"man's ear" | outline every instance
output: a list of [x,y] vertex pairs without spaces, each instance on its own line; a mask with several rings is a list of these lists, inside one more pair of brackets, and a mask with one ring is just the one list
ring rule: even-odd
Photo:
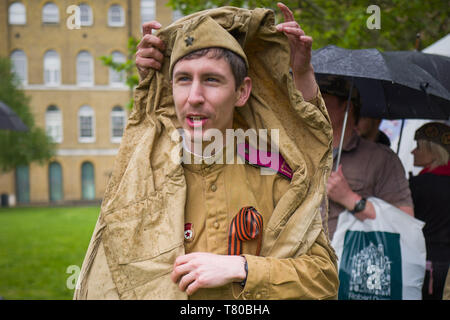
[[252,81],[250,77],[245,77],[242,83],[238,89],[237,90],[237,99],[235,103],[236,108],[237,107],[241,107],[245,105],[249,98],[251,93],[252,87]]

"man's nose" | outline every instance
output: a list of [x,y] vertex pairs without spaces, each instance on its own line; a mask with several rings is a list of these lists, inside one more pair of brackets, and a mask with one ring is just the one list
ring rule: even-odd
[[202,84],[198,81],[193,81],[189,92],[188,103],[194,106],[203,104],[205,100],[204,98]]

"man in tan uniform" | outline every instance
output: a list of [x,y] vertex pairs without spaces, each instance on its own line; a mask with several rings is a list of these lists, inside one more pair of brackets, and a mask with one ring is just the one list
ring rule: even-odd
[[[136,104],[126,129],[113,176],[102,204],[102,211],[87,253],[75,294],[75,299],[181,299],[185,298],[198,299],[330,299],[337,297],[338,278],[335,254],[322,227],[321,214],[326,203],[325,187],[331,164],[331,128],[310,62],[312,39],[305,36],[287,7],[280,5],[288,21],[274,28],[273,12],[262,9],[252,11],[228,7],[205,11],[185,18],[178,24],[172,25],[159,34],[170,57],[169,64],[161,63],[162,72],[149,71],[136,90]],[[208,129],[216,129],[223,133],[230,129],[279,129],[279,166],[270,165],[271,174],[260,169],[267,166],[258,158],[269,155],[247,143],[242,150],[225,140],[225,146],[205,158],[204,148],[197,154],[194,139],[186,139],[183,151],[193,161],[177,163],[173,160],[176,130],[181,128],[189,136],[195,136],[199,126],[204,139]],[[289,43],[291,64],[296,90],[285,64],[288,52]],[[232,164],[220,160],[232,150]],[[167,75],[171,80],[172,95],[167,90]],[[239,78],[238,73],[243,69],[251,74]],[[301,148],[309,145],[312,150],[304,152]],[[288,44],[280,31],[288,36]]]

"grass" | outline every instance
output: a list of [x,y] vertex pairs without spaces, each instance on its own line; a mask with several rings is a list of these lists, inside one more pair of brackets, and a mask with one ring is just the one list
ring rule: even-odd
[[74,278],[74,273],[67,273],[67,268],[72,265],[81,266],[100,211],[99,207],[44,207],[30,208],[16,208],[0,209],[0,296],[4,299],[25,299],[29,300],[40,299],[44,300],[53,299],[60,300],[73,298],[73,289],[69,289],[66,284],[69,277]]

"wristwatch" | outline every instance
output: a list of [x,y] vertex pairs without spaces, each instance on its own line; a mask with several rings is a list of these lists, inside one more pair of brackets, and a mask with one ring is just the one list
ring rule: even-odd
[[356,203],[354,209],[349,212],[353,214],[360,212],[364,210],[366,206],[366,203],[367,199],[363,197],[358,201]]

